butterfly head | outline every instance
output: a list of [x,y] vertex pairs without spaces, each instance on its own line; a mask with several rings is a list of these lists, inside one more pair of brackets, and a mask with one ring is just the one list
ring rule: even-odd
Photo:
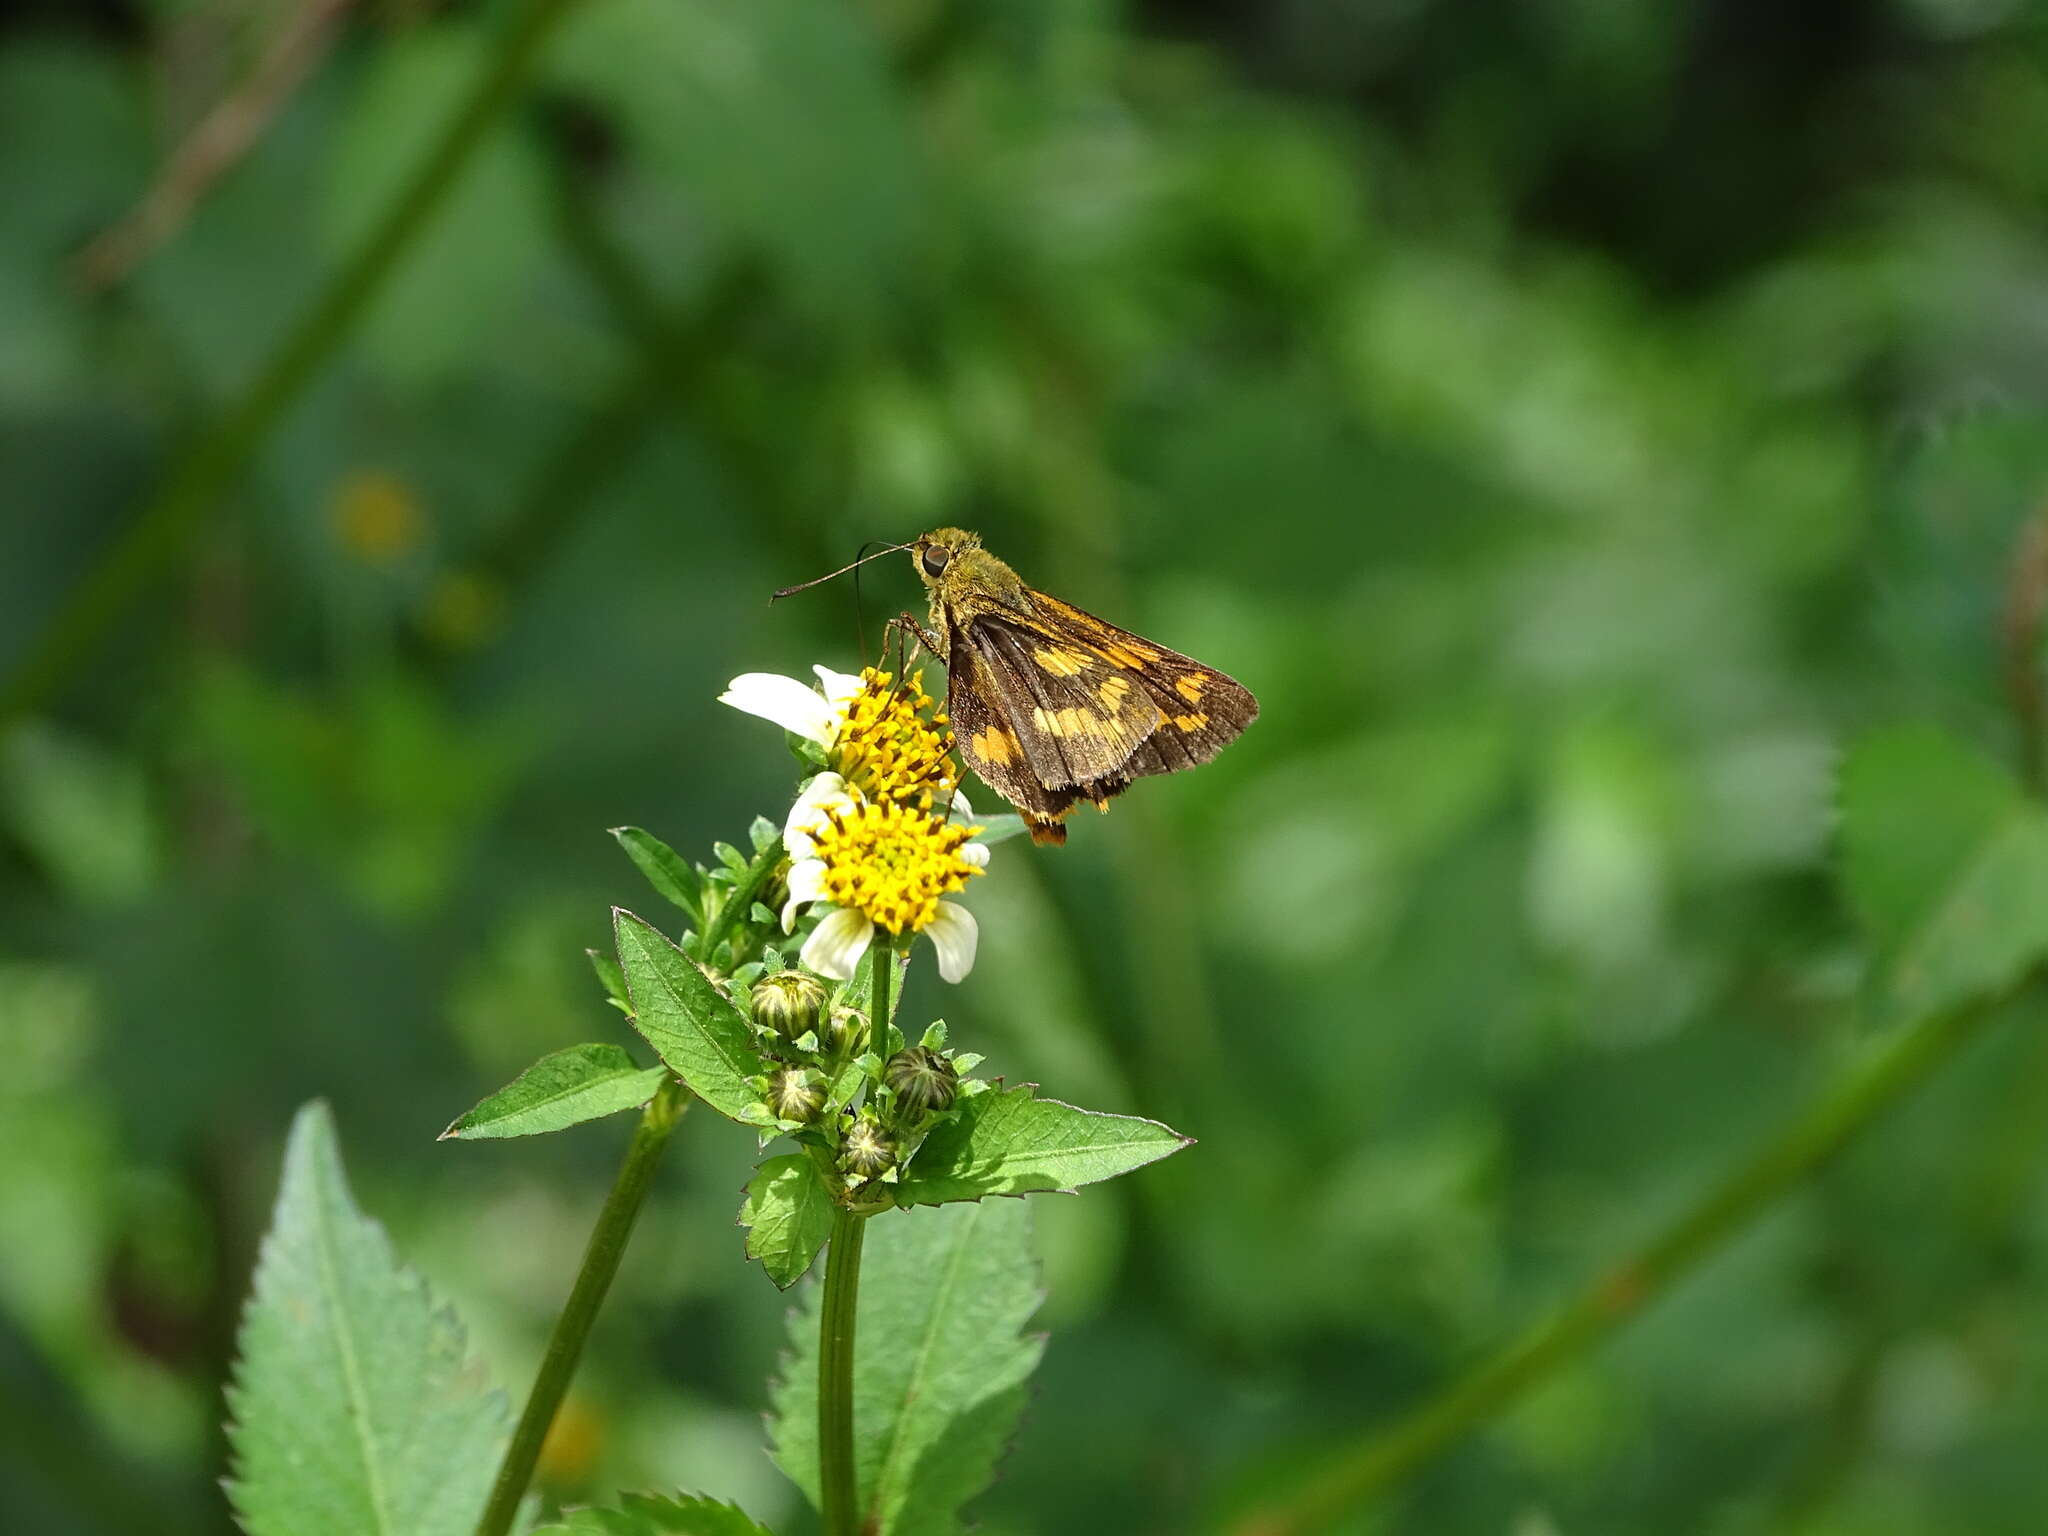
[[958,580],[972,562],[972,557],[982,551],[979,534],[956,528],[940,528],[924,534],[909,547],[919,574],[928,587],[939,590]]
[[1021,583],[1007,565],[984,549],[979,534],[957,528],[940,528],[924,534],[910,546],[913,561],[937,608],[956,603],[1018,602],[1022,591]]

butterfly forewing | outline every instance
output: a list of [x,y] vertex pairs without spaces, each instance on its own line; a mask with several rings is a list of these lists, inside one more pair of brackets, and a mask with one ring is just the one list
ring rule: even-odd
[[952,660],[948,703],[962,751],[976,772],[1034,819],[1061,816],[1080,798],[1103,804],[1139,777],[1178,770],[1208,761],[1258,714],[1250,691],[1220,672],[1042,593],[1027,590],[1028,609],[989,610],[948,627]]

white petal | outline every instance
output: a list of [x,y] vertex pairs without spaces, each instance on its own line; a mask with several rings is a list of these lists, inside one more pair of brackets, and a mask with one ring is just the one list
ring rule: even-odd
[[815,850],[813,835],[826,821],[825,812],[829,809],[845,811],[857,803],[848,792],[843,777],[834,772],[824,772],[815,776],[805,785],[785,821],[784,848],[795,859],[809,858]]
[[972,824],[974,820],[974,813],[965,793],[957,788],[951,794],[947,820],[955,824]]
[[833,909],[807,939],[801,951],[802,963],[821,976],[841,981],[850,980],[873,937],[873,924],[856,908]]
[[964,862],[977,869],[987,869],[990,857],[989,845],[969,842],[958,849],[958,857]]
[[792,864],[787,880],[788,897],[782,909],[781,926],[785,933],[792,931],[797,907],[825,898],[824,861],[813,858],[803,858]]
[[936,951],[940,975],[946,981],[956,983],[964,979],[973,967],[978,939],[978,925],[971,912],[955,902],[939,901],[935,915],[923,931],[932,941]]
[[747,673],[733,679],[726,692],[720,695],[718,701],[771,721],[822,746],[830,746],[838,727],[838,713],[818,692],[793,678],[769,673]]
[[825,698],[836,710],[840,710],[864,689],[864,681],[859,675],[836,672],[821,665],[814,665],[813,670],[817,677]]

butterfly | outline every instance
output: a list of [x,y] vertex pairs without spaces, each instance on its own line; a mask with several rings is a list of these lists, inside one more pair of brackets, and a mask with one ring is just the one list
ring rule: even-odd
[[1259,706],[1251,691],[1220,671],[1029,587],[971,531],[941,527],[906,546],[930,596],[930,628],[906,614],[900,619],[948,668],[947,711],[958,748],[968,767],[1018,809],[1036,843],[1065,843],[1064,819],[1083,800],[1106,812],[1109,800],[1141,777],[1192,768],[1213,758],[1257,717]]

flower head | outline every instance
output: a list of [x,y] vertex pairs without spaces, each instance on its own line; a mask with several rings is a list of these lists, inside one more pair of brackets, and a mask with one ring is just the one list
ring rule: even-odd
[[862,689],[848,701],[844,725],[832,750],[834,766],[855,791],[870,800],[907,802],[929,807],[936,793],[943,796],[952,790],[958,780],[951,759],[953,741],[943,712],[932,708],[919,672],[908,671],[898,687],[892,674],[869,668],[861,672]]
[[817,1120],[822,1112],[825,1100],[824,1088],[817,1082],[815,1075],[802,1069],[784,1069],[770,1077],[766,1101],[772,1113],[779,1119],[808,1125]]
[[826,989],[814,978],[799,971],[785,970],[758,980],[750,991],[750,1006],[754,1023],[794,1041],[815,1030],[828,1000]]
[[950,981],[962,980],[972,965],[979,931],[970,913],[942,897],[963,887],[986,865],[986,848],[968,843],[976,829],[943,819],[924,809],[887,800],[826,806],[813,830],[805,833],[810,852],[791,866],[784,924],[793,924],[795,908],[818,901],[833,908],[803,946],[802,959],[814,972],[839,979],[848,979],[879,928],[891,935],[929,932],[937,949],[941,976]]
[[953,792],[958,776],[951,758],[953,741],[944,716],[924,690],[920,672],[907,672],[899,683],[895,675],[869,667],[854,676],[819,667],[817,688],[778,674],[749,673],[734,679],[720,701],[770,720],[821,748],[839,785],[866,799],[912,802],[925,806]]
[[987,847],[969,841],[980,831],[959,786],[946,719],[914,671],[901,677],[869,667],[856,677],[817,668],[819,688],[768,673],[736,677],[721,701],[772,720],[822,748],[826,768],[807,781],[784,824],[784,846],[791,859],[781,917],[787,932],[805,907],[820,906],[825,914],[802,948],[803,965],[830,979],[849,980],[878,928],[893,936],[927,932],[935,943],[942,978],[958,982],[972,967],[979,931],[971,913],[944,898],[986,867]]
[[884,1080],[897,1097],[897,1101],[904,1113],[914,1119],[930,1112],[946,1110],[952,1106],[959,1089],[958,1072],[952,1062],[939,1052],[923,1046],[916,1046],[897,1053],[886,1062],[883,1069]]
[[847,1131],[842,1145],[841,1166],[850,1174],[862,1179],[871,1179],[885,1173],[896,1161],[897,1147],[896,1140],[869,1111],[863,1110]]

